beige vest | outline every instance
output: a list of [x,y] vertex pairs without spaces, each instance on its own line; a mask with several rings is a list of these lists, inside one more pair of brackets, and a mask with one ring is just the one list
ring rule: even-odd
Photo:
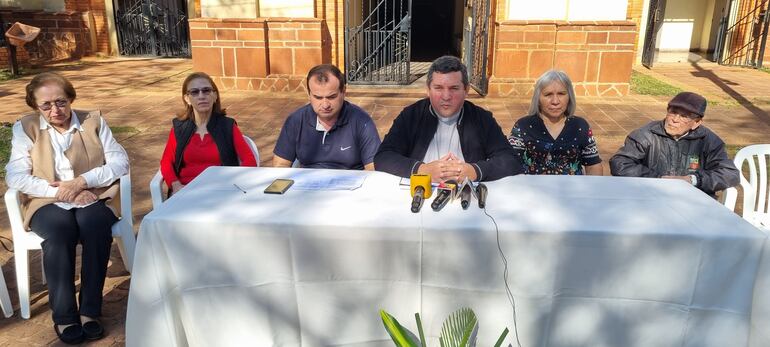
[[[73,131],[71,146],[63,153],[70,162],[76,177],[92,169],[105,164],[104,151],[99,136],[101,121],[101,111],[90,111],[74,110],[84,131]],[[40,130],[40,116],[38,112],[24,116],[21,120],[22,127],[27,136],[32,140],[33,146],[30,152],[32,164],[32,175],[51,182],[56,181],[54,155],[50,135],[47,129]],[[106,199],[106,204],[116,216],[120,218],[120,202],[119,179],[107,187],[87,189],[102,199]],[[25,228],[29,231],[29,221],[38,209],[49,204],[57,202],[55,198],[46,198],[30,197],[21,193],[21,204]]]

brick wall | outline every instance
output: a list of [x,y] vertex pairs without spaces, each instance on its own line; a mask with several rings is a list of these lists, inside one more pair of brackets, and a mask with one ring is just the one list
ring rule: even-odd
[[344,33],[345,29],[344,24],[344,0],[315,0],[315,17],[324,20],[322,23],[322,36],[324,53],[323,55],[325,59],[322,63],[331,63],[337,66],[344,71]]
[[[0,11],[0,15],[5,21],[16,22],[16,21],[41,28],[41,32],[35,40],[27,44],[22,48],[17,49],[17,56],[21,66],[36,65],[66,60],[77,59],[91,52],[91,44],[90,35],[83,19],[82,13],[71,11],[53,13],[30,10],[5,9]],[[0,67],[5,68],[8,64],[7,49],[3,46],[0,50]]]
[[213,77],[221,89],[281,91],[291,91],[304,90],[303,79],[310,68],[324,61],[322,45],[322,20],[314,18],[281,18],[227,19],[197,18],[189,20],[192,48],[193,70],[206,72]]
[[[65,10],[80,12],[84,17],[85,26],[96,34],[96,44],[92,53],[98,53],[109,54],[110,50],[109,43],[109,36],[106,17],[106,8],[104,0],[65,0]],[[89,17],[93,17],[93,24],[92,24]]]
[[[641,23],[641,19],[643,12],[644,8],[643,8],[645,1],[643,0],[628,0],[627,15],[627,19],[634,22],[639,30],[645,30],[646,23]],[[641,48],[638,41],[635,44],[634,53],[638,52]]]
[[634,59],[634,48],[637,36],[636,24],[632,21],[578,22],[552,21],[504,21],[495,23],[494,59],[489,94],[498,96],[519,95],[531,95],[534,83],[541,74],[551,68],[564,70],[573,81],[577,95],[584,96],[622,96],[628,94],[631,70]]

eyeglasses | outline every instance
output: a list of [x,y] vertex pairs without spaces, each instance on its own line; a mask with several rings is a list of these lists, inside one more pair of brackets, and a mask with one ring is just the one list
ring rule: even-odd
[[200,92],[201,93],[205,96],[209,96],[212,92],[216,92],[213,88],[205,87],[204,88],[196,89],[191,89],[187,91],[187,94],[194,97],[198,96]]
[[48,111],[52,109],[54,104],[57,108],[62,108],[67,106],[69,104],[69,100],[65,99],[58,99],[51,102],[49,101],[39,105],[38,104],[38,108],[43,111]]
[[700,118],[700,116],[696,114],[683,111],[671,110],[667,111],[667,116],[673,118],[677,118],[677,117],[683,120],[696,120]]

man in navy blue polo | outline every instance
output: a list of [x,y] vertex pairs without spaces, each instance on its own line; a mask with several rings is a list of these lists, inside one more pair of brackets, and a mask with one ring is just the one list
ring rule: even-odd
[[374,170],[373,160],[381,141],[374,123],[369,115],[359,107],[344,100],[345,92],[345,80],[341,72],[335,65],[323,64],[311,68],[306,79],[310,103],[301,107],[288,116],[282,128],[274,150],[273,167],[290,167],[296,159],[300,167],[311,168],[350,169],[359,169]]

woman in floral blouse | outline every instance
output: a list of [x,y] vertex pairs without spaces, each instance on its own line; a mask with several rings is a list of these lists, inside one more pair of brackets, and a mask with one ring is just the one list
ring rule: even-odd
[[582,175],[602,175],[602,167],[596,143],[589,125],[585,119],[574,115],[576,107],[575,95],[571,80],[563,71],[549,70],[542,75],[536,83],[529,114],[516,122],[508,138],[527,174]]

